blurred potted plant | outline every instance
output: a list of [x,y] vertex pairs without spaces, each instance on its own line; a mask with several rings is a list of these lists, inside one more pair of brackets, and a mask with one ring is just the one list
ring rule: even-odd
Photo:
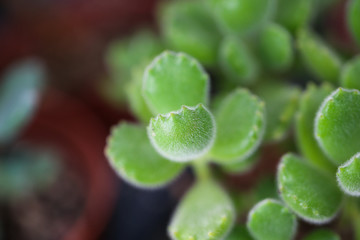
[[[44,69],[37,61],[31,60],[22,62],[8,70],[3,77],[2,93],[0,101],[1,143],[2,163],[1,180],[2,198],[6,205],[5,218],[6,229],[5,236],[9,239],[96,239],[102,232],[111,214],[117,189],[114,175],[104,158],[102,149],[105,143],[106,129],[103,124],[85,105],[61,92],[44,87]],[[87,119],[87,123],[83,124],[83,118]]]

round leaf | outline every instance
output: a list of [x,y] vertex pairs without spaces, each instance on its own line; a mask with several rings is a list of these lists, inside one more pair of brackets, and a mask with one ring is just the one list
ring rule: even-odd
[[212,65],[216,63],[218,46],[220,42],[220,34],[217,29],[217,27],[210,13],[202,1],[186,0],[188,1],[171,1],[166,4],[161,14],[161,23],[162,31],[166,40],[174,50],[186,52],[196,58],[202,63],[206,65]]
[[177,53],[166,51],[154,59],[154,60],[148,67],[145,72],[143,83],[143,94],[148,105],[154,114],[165,113],[179,109],[182,105],[193,106],[199,103],[203,103],[206,105],[208,102],[209,86],[209,78],[207,74],[198,62],[193,58],[183,53]]
[[249,213],[247,224],[249,231],[254,238],[260,240],[266,239],[267,240],[288,240],[293,239],[296,231],[297,225],[296,219],[295,215],[290,212],[289,209],[284,206],[279,202],[275,200],[269,199],[265,199],[254,206]]
[[360,153],[358,153],[355,155],[348,161],[339,167],[336,176],[337,174],[337,179],[342,190],[349,195],[354,196],[360,196]]
[[211,181],[201,181],[191,188],[179,205],[172,219],[168,229],[172,239],[177,240],[187,240],[208,239],[219,240],[224,238],[230,230],[235,220],[235,211],[232,202],[223,189],[216,183],[210,180]]
[[360,73],[360,56],[358,56],[347,63],[346,63],[342,69],[340,81],[341,81],[341,85],[346,88],[355,89],[356,89],[360,90],[360,77],[359,79]]
[[152,147],[147,136],[145,127],[125,123],[121,123],[113,129],[111,135],[108,140],[106,148],[106,154],[111,164],[124,180],[139,187],[150,188],[160,187],[166,184],[177,176],[182,171],[184,166],[181,164],[172,162],[160,156]]
[[310,71],[319,79],[333,83],[337,83],[340,71],[341,65],[342,64],[340,59],[334,51],[322,41],[314,34],[309,31],[305,30],[301,30],[298,35],[298,47],[301,54],[304,62]]
[[215,136],[215,122],[211,113],[201,104],[200,104],[195,107],[191,107],[183,106],[178,112],[171,112],[165,115],[159,115],[155,118],[151,119],[148,129],[148,135],[154,148],[162,155],[170,160],[183,162],[198,158],[207,153],[213,144]]
[[28,59],[14,65],[5,73],[0,89],[0,144],[10,141],[16,136],[30,119],[33,114],[38,101],[39,95],[45,76],[45,72],[43,66],[37,61],[33,59]]
[[245,0],[209,0],[208,3],[210,8],[214,14],[215,18],[220,26],[224,32],[229,33],[242,34],[240,35],[252,33],[262,27],[265,23],[271,19],[275,12],[276,1],[272,0],[255,0],[251,1]]
[[319,110],[315,122],[315,133],[317,141],[325,152],[336,164],[340,165],[352,157],[356,153],[360,151],[360,92],[357,90],[348,90],[340,88],[335,91],[324,101]]
[[217,125],[217,134],[213,148],[211,150],[211,155],[217,162],[222,163],[238,162],[252,154],[258,147],[262,139],[265,128],[265,110],[264,103],[257,97],[244,89],[237,89],[221,101],[215,113],[215,117]]
[[292,154],[285,154],[282,158],[278,168],[277,176],[278,182],[278,188],[281,196],[285,203],[300,217],[306,221],[321,224],[328,222],[333,219],[339,210],[342,200],[342,194],[337,185],[334,177],[312,166],[307,162]]
[[279,25],[275,24],[268,24],[263,31],[260,36],[259,45],[259,52],[263,63],[267,68],[280,71],[285,69],[289,67],[293,60],[293,56],[292,39],[290,33],[286,29]]
[[318,110],[320,106],[323,101],[334,89],[329,85],[322,85],[321,87],[317,87],[313,84],[308,84],[306,91],[302,95],[300,100],[299,109],[296,118],[296,136],[297,144],[300,150],[304,157],[315,165],[323,169],[329,170],[333,172],[336,170],[334,165],[323,152],[317,143],[314,134],[314,121]]
[[220,64],[224,72],[228,77],[231,81],[238,82],[242,84],[249,84],[255,81],[258,74],[258,66],[255,60],[253,55],[248,47],[239,39],[232,37],[226,37],[222,42],[220,48]]

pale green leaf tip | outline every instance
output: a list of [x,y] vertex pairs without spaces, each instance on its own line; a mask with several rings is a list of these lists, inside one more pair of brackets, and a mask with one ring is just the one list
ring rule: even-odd
[[194,107],[182,106],[180,110],[171,112],[166,114],[160,114],[150,120],[150,123],[147,129],[151,144],[152,144],[159,154],[170,160],[178,162],[186,162],[200,157],[209,151],[214,142],[216,133],[216,126],[214,117],[208,109],[203,104],[199,104]]
[[[339,186],[343,192],[347,194],[348,195],[358,197],[360,196],[360,180],[358,172],[356,170],[358,169],[350,169],[351,168],[360,160],[360,152],[356,153],[351,159],[347,161],[339,167],[337,172],[336,175]],[[350,172],[346,171],[349,169],[351,171]]]

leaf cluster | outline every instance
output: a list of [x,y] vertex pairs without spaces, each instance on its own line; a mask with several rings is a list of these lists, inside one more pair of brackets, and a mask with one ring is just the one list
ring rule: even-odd
[[[358,199],[352,196],[360,196],[360,127],[359,56],[344,54],[311,27],[319,15],[336,2],[300,0],[289,1],[281,0],[237,0],[179,1],[164,2],[158,10],[161,39],[154,34],[139,39],[139,35],[134,35],[134,41],[127,39],[135,50],[120,48],[115,52],[123,57],[134,54],[130,59],[138,59],[138,63],[119,61],[119,69],[126,69],[119,77],[128,86],[132,86],[128,94],[128,100],[133,111],[140,121],[136,124],[121,123],[113,128],[106,149],[107,158],[122,178],[139,187],[146,188],[164,187],[188,166],[192,167],[197,177],[194,185],[180,202],[168,228],[170,238],[179,240],[230,239],[287,240],[295,238],[299,221],[319,225],[333,221],[339,214],[353,222],[354,235],[360,235],[359,214],[346,214],[350,211],[358,212]],[[224,173],[241,174],[252,169],[261,157],[261,161],[267,161],[262,147],[269,146],[281,149],[284,154],[279,161],[273,186],[277,193],[258,193],[256,188],[250,197],[244,197],[251,205],[238,203],[218,182],[222,180],[212,174],[214,167]],[[360,6],[360,0],[351,0],[347,10],[348,26],[356,41],[359,37],[359,14],[354,13]],[[338,234],[327,229],[319,228],[303,239],[340,239]],[[248,212],[246,224],[234,224],[243,211]],[[297,78],[307,85],[306,90],[290,81]],[[138,72],[132,78],[130,71]]]

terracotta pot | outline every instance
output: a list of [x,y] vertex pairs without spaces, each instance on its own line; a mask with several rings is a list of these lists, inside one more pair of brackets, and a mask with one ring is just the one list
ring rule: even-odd
[[118,188],[116,179],[116,175],[112,170],[104,156],[103,152],[108,131],[104,125],[93,113],[89,108],[80,101],[63,93],[53,90],[48,90],[44,95],[38,110],[33,120],[26,130],[21,140],[33,144],[40,146],[49,146],[59,152],[63,159],[63,164],[68,168],[75,172],[81,179],[84,184],[84,188],[85,198],[83,211],[72,226],[68,230],[63,239],[68,240],[88,240],[97,239],[103,230],[108,221],[113,209]]

